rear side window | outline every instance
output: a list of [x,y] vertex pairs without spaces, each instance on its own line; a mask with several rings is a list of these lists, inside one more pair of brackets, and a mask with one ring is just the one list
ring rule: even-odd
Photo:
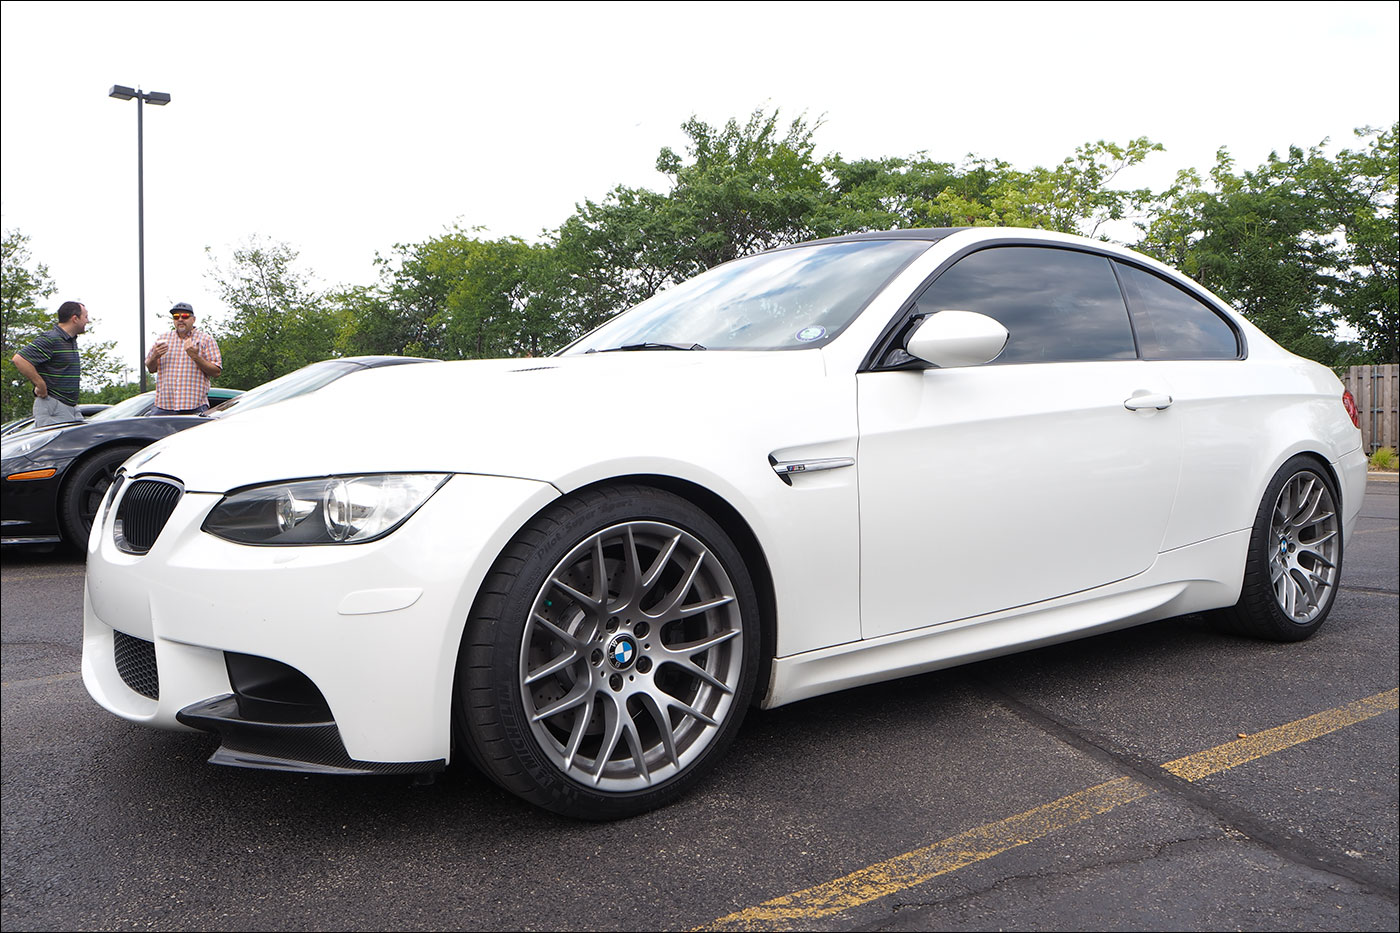
[[1128,299],[1144,359],[1169,360],[1235,359],[1240,356],[1239,339],[1233,327],[1209,305],[1170,282],[1142,269],[1119,263],[1118,268]]
[[985,249],[965,256],[936,279],[916,302],[917,313],[930,314],[952,309],[978,312],[999,321],[1011,334],[1006,348],[993,364],[1130,359],[1138,357],[1126,307],[1109,259],[1066,249],[1011,246]]

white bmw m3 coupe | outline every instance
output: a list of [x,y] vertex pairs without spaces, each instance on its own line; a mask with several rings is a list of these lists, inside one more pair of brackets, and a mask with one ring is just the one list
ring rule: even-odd
[[[94,700],[120,717],[157,728],[207,730],[221,739],[211,762],[245,767],[346,774],[431,772],[464,759],[525,800],[572,817],[612,820],[666,804],[722,759],[750,705],[770,706],[1187,613],[1208,612],[1225,628],[1273,640],[1300,640],[1318,631],[1334,602],[1367,471],[1353,403],[1331,371],[1286,352],[1212,294],[1154,260],[1105,243],[1031,229],[897,230],[815,241],[736,260],[658,294],[549,358],[395,367],[348,376],[319,393],[167,438],[128,459],[102,505],[89,540],[82,677]],[[445,421],[423,400],[470,399]]]

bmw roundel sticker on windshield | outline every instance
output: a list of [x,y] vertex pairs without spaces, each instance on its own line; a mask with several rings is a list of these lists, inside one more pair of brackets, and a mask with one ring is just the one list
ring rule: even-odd
[[817,340],[826,335],[826,329],[822,326],[810,326],[799,331],[796,335],[796,339],[803,341],[812,341]]

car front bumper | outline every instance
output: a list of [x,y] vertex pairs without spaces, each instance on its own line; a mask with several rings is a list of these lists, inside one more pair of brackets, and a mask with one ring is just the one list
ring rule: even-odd
[[[61,540],[57,520],[57,501],[67,462],[58,463],[19,457],[0,462],[0,544],[19,544],[57,542]],[[10,477],[53,468],[54,476],[36,479],[10,479]]]
[[[117,548],[112,531],[116,508],[108,501],[88,545],[82,673],[88,691],[101,706],[128,720],[163,729],[202,728],[222,734],[225,747],[210,760],[253,767],[325,770],[378,771],[437,767],[450,758],[452,694],[461,637],[476,592],[497,555],[520,526],[558,494],[548,483],[492,476],[455,475],[402,526],[381,540],[356,545],[261,547],[234,544],[199,530],[221,494],[185,492],[148,554],[134,555]],[[265,660],[305,678],[324,701],[322,716],[248,716],[245,692],[231,675],[230,654]],[[343,752],[306,752],[321,740],[292,741],[289,732],[312,737],[311,727],[329,725]],[[133,675],[146,663],[131,658],[149,655],[150,681]]]

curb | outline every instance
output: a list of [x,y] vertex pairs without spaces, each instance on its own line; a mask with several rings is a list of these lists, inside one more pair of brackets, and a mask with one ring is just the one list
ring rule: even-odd
[[1368,482],[1393,483],[1400,481],[1400,473],[1394,472],[1378,472],[1372,471],[1367,474]]

